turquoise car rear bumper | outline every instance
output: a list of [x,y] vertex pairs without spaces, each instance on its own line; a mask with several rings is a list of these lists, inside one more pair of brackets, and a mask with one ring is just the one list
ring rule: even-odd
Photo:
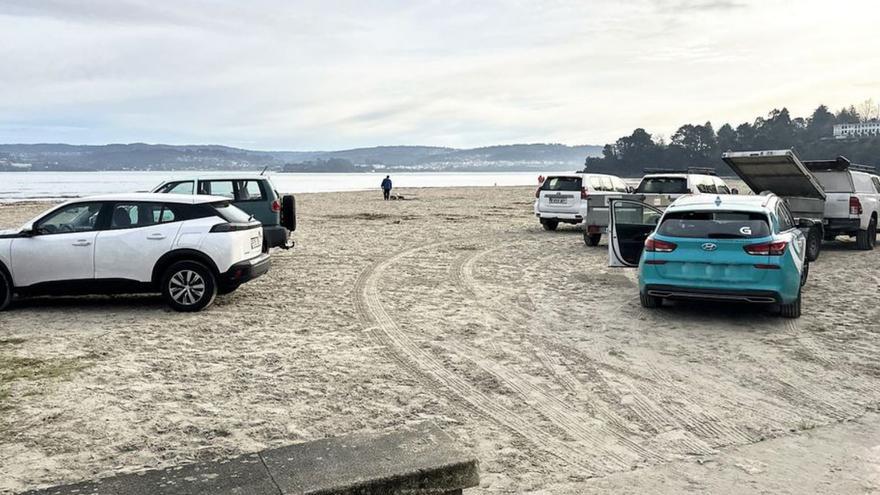
[[662,276],[655,265],[645,264],[644,257],[639,266],[639,288],[642,293],[673,299],[718,300],[738,301],[756,303],[776,303],[787,304],[795,301],[800,293],[800,273],[790,256],[776,257],[771,263],[780,267],[776,269],[761,269],[764,273],[759,282],[742,282],[732,283],[721,280],[683,280],[679,278],[671,278]]

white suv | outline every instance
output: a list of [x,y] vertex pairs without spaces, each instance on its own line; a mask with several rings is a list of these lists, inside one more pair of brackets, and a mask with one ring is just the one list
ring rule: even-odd
[[[648,173],[642,179],[635,191],[638,194],[660,194],[669,195],[672,200],[686,194],[698,194],[702,193],[717,194],[730,194],[732,191],[724,181],[718,177],[709,173],[696,173],[697,170],[702,171],[707,169],[691,169],[687,172],[668,172]],[[647,173],[650,169],[646,169]]]
[[266,273],[270,265],[269,254],[263,252],[262,225],[223,198],[209,196],[136,193],[81,198],[54,207],[17,230],[0,232],[0,309],[7,307],[14,293],[22,296],[64,294],[142,293],[161,292],[170,307],[179,311],[198,311],[211,304],[216,295],[232,292],[241,284]]

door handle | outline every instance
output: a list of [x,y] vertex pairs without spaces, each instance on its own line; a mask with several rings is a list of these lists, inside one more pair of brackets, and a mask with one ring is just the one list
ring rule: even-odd
[[86,247],[91,245],[91,242],[90,242],[86,240],[78,240],[72,244],[73,246],[80,247]]
[[162,240],[166,238],[166,236],[162,234],[152,234],[148,236],[147,239],[152,240]]

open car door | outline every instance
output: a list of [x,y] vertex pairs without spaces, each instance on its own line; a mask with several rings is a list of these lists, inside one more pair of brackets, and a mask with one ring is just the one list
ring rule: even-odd
[[658,208],[635,200],[609,198],[609,225],[610,237],[608,245],[609,255],[609,266],[620,267],[630,267],[637,266],[643,250],[646,239],[655,229],[663,212]]

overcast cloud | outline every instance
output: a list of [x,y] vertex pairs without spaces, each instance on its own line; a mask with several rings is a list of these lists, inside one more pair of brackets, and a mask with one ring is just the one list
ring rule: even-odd
[[214,143],[258,149],[334,149],[387,144],[423,144],[467,147],[522,142],[606,143],[640,126],[668,137],[682,122],[740,123],[782,105],[803,116],[821,102],[835,108],[872,97],[880,101],[879,4],[874,0],[819,1],[815,0],[694,0],[576,1],[561,0],[429,1],[294,1],[278,0],[222,1],[194,0],[1,0],[0,5],[0,142],[61,142],[99,144],[111,142]]

